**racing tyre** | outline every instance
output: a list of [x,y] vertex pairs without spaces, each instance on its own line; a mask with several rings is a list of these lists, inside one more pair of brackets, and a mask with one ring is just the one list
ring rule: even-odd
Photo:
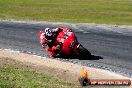
[[85,48],[81,45],[80,45],[78,49],[78,53],[79,59],[85,60],[86,59],[91,59],[91,53]]

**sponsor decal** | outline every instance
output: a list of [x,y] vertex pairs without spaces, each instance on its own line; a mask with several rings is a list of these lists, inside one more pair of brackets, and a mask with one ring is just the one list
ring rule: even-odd
[[108,85],[108,86],[112,85],[115,86],[113,85],[118,86],[130,86],[131,84],[131,80],[129,79],[90,79],[89,76],[89,74],[87,70],[86,72],[84,68],[82,68],[82,75],[83,76],[79,77],[79,81],[81,85],[82,86],[95,85]]

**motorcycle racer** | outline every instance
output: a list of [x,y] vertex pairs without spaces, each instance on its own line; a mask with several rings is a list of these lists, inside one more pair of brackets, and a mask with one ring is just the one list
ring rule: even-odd
[[[62,42],[60,41],[63,41],[58,38],[57,37],[58,33],[61,31],[66,32],[64,33],[69,32],[71,32],[71,29],[64,27],[61,27],[53,29],[47,28],[46,27],[44,31],[40,31],[38,34],[40,37],[40,43],[44,49],[46,45],[50,48],[47,49],[48,53],[49,53],[54,57],[59,56],[59,52],[61,51],[59,51],[61,47]],[[57,38],[57,42],[56,40]],[[61,42],[58,42],[59,41]]]

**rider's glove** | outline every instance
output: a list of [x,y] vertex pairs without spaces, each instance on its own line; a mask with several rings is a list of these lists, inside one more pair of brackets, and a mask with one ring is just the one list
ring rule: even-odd
[[53,51],[58,50],[60,49],[60,45],[56,45],[58,46],[53,46],[52,49]]

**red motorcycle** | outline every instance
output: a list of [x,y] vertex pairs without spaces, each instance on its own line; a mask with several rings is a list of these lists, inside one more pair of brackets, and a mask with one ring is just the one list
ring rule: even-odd
[[61,46],[57,49],[53,51],[50,49],[49,48],[48,52],[52,57],[53,55],[54,54],[59,56],[57,57],[64,58],[71,58],[86,59],[90,59],[91,55],[91,53],[85,48],[80,44],[79,43],[76,36],[74,32],[70,31],[68,30],[70,29],[65,28],[65,29],[59,32],[56,37],[54,41],[56,41],[56,45],[60,45]]

